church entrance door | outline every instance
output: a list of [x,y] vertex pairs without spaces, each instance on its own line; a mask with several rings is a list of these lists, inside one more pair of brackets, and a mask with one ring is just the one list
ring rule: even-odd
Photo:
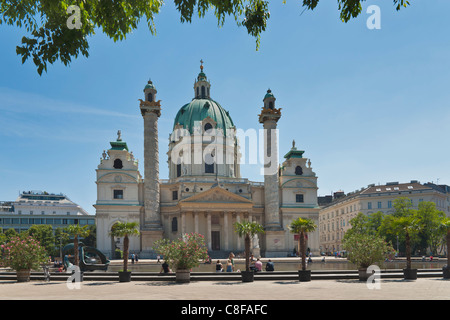
[[211,231],[211,244],[212,250],[220,250],[220,231]]

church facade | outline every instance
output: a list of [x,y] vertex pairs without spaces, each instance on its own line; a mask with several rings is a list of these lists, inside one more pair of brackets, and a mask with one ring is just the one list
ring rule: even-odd
[[[264,132],[264,182],[253,182],[241,176],[240,167],[241,157],[237,129],[228,112],[217,102],[211,98],[211,86],[202,66],[194,84],[194,98],[180,108],[174,120],[173,131],[170,136],[167,156],[169,171],[169,179],[159,179],[159,153],[158,120],[163,110],[155,87],[150,80],[144,89],[144,99],[140,101],[139,109],[143,118],[144,128],[144,178],[140,172],[138,163],[119,133],[116,141],[110,142],[111,147],[104,152],[97,169],[97,199],[96,204],[97,248],[111,257],[116,248],[121,249],[122,239],[113,239],[108,235],[113,225],[119,221],[139,222],[141,236],[130,238],[130,252],[138,253],[142,257],[155,257],[152,247],[153,242],[162,238],[177,239],[184,233],[197,232],[204,235],[210,256],[226,256],[230,252],[237,254],[244,251],[244,241],[234,231],[234,222],[253,221],[262,225],[266,232],[253,239],[252,247],[254,256],[275,257],[285,257],[292,253],[297,246],[296,236],[287,228],[291,221],[300,217],[313,219],[318,226],[319,207],[317,201],[317,177],[312,169],[310,160],[303,157],[304,150],[297,150],[294,142],[291,150],[286,153],[282,164],[278,164],[278,132],[277,123],[281,116],[281,108],[276,108],[276,99],[270,90],[265,94],[259,116],[259,121]],[[319,254],[319,239],[318,230],[308,236],[308,247],[313,254]]]

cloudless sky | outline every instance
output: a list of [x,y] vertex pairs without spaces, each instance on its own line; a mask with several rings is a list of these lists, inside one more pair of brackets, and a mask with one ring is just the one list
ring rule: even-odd
[[[48,67],[48,72],[39,77],[31,60],[23,64],[14,51],[25,33],[21,29],[0,25],[0,140],[2,144],[0,162],[0,200],[15,200],[21,191],[40,190],[52,193],[63,193],[90,213],[95,215],[96,189],[96,170],[103,150],[110,148],[109,142],[117,138],[117,130],[121,130],[123,139],[140,163],[140,169],[143,176],[143,125],[138,99],[144,99],[143,89],[150,77],[158,91],[156,98],[162,100],[162,114],[159,120],[160,179],[168,178],[167,154],[169,134],[172,130],[174,117],[180,108],[194,97],[193,84],[203,58],[205,72],[211,82],[211,96],[229,112],[236,126],[244,130],[261,128],[258,117],[266,91],[269,87],[277,99],[277,107],[282,107],[282,117],[278,123],[280,131],[280,162],[291,147],[294,138],[297,148],[304,151],[318,177],[318,195],[325,195],[338,190],[350,192],[373,183],[421,181],[450,184],[449,158],[450,116],[450,2],[446,0],[411,0],[411,6],[397,12],[390,1],[366,1],[362,15],[346,24],[340,21],[336,1],[321,1],[316,10],[302,12],[301,1],[287,1],[286,5],[274,0],[270,4],[270,19],[257,52],[255,39],[248,35],[245,28],[239,28],[231,17],[219,29],[212,10],[204,19],[194,18],[192,24],[182,24],[172,2],[168,0],[156,18],[157,36],[151,36],[145,21],[126,40],[116,43],[99,32],[90,39],[89,58],[79,57],[66,68],[60,61]],[[378,4],[381,10],[381,30],[368,30],[365,22],[371,15],[364,12],[370,4]],[[253,181],[263,181],[259,164],[244,166],[240,175]]]

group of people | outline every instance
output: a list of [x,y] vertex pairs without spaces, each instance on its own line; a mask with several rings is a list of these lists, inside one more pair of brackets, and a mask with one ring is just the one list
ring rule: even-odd
[[[236,269],[235,262],[235,255],[231,252],[224,267],[220,260],[216,260],[215,272],[240,272],[240,270]],[[261,272],[263,265],[259,257],[256,260],[252,254],[249,259],[250,269],[255,272]],[[168,263],[166,261],[162,261],[160,273],[170,273],[173,271],[169,267]],[[265,266],[265,271],[275,271],[274,264],[269,258]],[[159,255],[157,262],[161,263]]]
[[[240,270],[235,270],[235,263],[234,259],[235,257],[234,253],[230,253],[226,264],[226,272],[231,272],[238,271]],[[221,264],[220,260],[217,260],[216,265],[216,272],[223,272],[224,270],[222,263]]]
[[139,260],[139,258],[137,254],[133,253],[130,255],[130,256],[132,264],[136,263],[135,262],[137,263]]
[[[259,257],[256,260],[252,254],[249,259],[250,270],[254,271],[255,272],[261,272],[262,270],[263,265]],[[226,269],[225,267],[226,272],[233,272],[235,271],[240,272],[240,270],[239,269],[235,270],[234,254],[230,252],[230,257],[229,255],[226,265]],[[267,271],[274,271],[274,263],[269,259],[266,264],[265,269]],[[217,260],[216,265],[216,272],[224,272],[224,267],[220,260]]]

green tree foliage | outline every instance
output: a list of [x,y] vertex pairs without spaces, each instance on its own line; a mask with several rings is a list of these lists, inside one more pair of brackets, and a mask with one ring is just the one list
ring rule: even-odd
[[447,268],[450,267],[450,218],[446,217],[441,220],[441,223],[438,229],[440,232],[444,234],[444,238],[443,241],[446,245],[447,249]]
[[[144,18],[152,35],[156,35],[155,17],[160,11],[164,3],[160,0],[63,0],[59,1],[45,0],[0,0],[0,22],[22,28],[28,33],[23,36],[21,45],[16,47],[17,54],[22,57],[22,64],[30,58],[36,66],[37,72],[41,75],[43,71],[47,71],[47,64],[52,64],[59,59],[65,66],[80,55],[88,57],[89,53],[89,39],[94,35],[96,31],[100,31],[115,41],[122,40],[129,34],[138,27],[140,21]],[[190,23],[194,14],[201,18],[205,16],[208,11],[212,10],[218,21],[218,27],[223,25],[227,16],[233,17],[237,24],[245,27],[249,35],[256,38],[258,48],[261,34],[265,31],[270,17],[269,1],[259,0],[174,0],[174,4],[180,15],[180,21]],[[347,22],[361,14],[364,0],[337,0],[341,21]],[[313,10],[318,6],[320,0],[303,0],[301,5],[304,9]],[[409,5],[409,1],[403,0],[392,0],[396,10]],[[76,5],[79,12],[73,9],[71,5]],[[321,1],[322,4],[330,1]]]
[[415,214],[418,219],[419,223],[418,242],[418,248],[422,254],[425,254],[428,247],[430,249],[432,254],[437,254],[438,248],[442,243],[442,241],[445,235],[439,227],[442,223],[443,219],[445,218],[445,214],[437,209],[435,202],[420,202],[418,208]]
[[30,236],[39,242],[42,247],[44,247],[47,256],[49,256],[54,255],[55,251],[55,238],[52,227],[51,225],[32,225],[27,231],[28,235]]
[[57,249],[54,256],[58,256],[62,258],[62,250],[66,245],[70,243],[70,240],[69,235],[65,230],[64,228],[57,228],[54,230],[55,240],[55,245]]
[[89,230],[89,235],[83,239],[83,243],[87,246],[96,248],[96,234],[97,236],[96,229],[96,225],[89,225],[87,229]]
[[409,230],[408,235],[411,248],[410,249],[412,254],[417,253],[426,254],[429,249],[434,256],[439,253],[444,241],[446,231],[440,228],[446,215],[437,209],[435,203],[425,201],[419,202],[418,209],[413,209],[413,205],[410,199],[406,197],[401,197],[394,200],[394,213],[385,215],[381,212],[374,213],[367,216],[360,213],[349,222],[352,228],[348,230],[344,236],[344,240],[356,233],[363,234],[377,235],[383,238],[388,242],[394,245],[399,244],[398,250],[402,252],[406,252],[406,233],[392,227],[399,221],[399,218],[408,218],[415,222],[414,228]]
[[413,215],[406,216],[392,217],[392,219],[386,220],[389,224],[388,228],[390,229],[393,234],[399,235],[403,235],[405,240],[405,252],[407,263],[406,268],[411,270],[411,256],[412,252],[411,247],[412,243],[412,239],[419,231],[419,220]]
[[205,261],[208,257],[204,236],[197,233],[186,233],[181,238],[172,241],[168,239],[156,240],[153,246],[154,250],[163,256],[165,261],[169,264],[170,268],[177,270],[189,270],[193,268],[198,267],[201,261]]
[[385,238],[380,235],[380,228],[386,216],[381,212],[377,212],[367,216],[361,213],[351,220],[350,221],[352,228],[347,231],[343,239],[343,246],[348,253],[348,260],[354,264],[359,268],[365,269],[374,264],[379,264],[385,260],[388,256],[394,252],[393,248]]
[[18,234],[15,230],[14,228],[11,228],[7,230],[6,229],[5,234],[7,241],[13,237],[18,235]]
[[383,238],[375,234],[359,233],[353,233],[344,239],[343,246],[348,252],[348,260],[360,268],[367,269],[370,265],[382,263],[387,257],[394,252],[394,250],[391,245],[386,242]]

